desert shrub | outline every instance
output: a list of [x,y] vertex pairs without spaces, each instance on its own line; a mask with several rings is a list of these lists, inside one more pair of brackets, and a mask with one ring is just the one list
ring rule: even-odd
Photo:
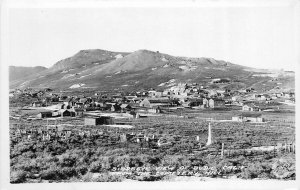
[[14,170],[16,171],[11,171],[10,178],[10,182],[13,183],[24,183],[26,180],[26,172],[21,170]]
[[117,149],[109,150],[105,152],[105,156],[121,156],[125,154],[124,152],[125,152],[123,148],[118,149],[120,148]]
[[294,179],[295,177],[295,173],[296,169],[295,167],[295,163],[294,159],[288,158],[282,158],[275,160],[275,161],[272,165],[272,169],[271,173],[274,178],[279,179]]
[[129,167],[139,167],[143,166],[143,161],[142,163],[139,157],[130,157],[129,162]]
[[24,167],[24,170],[32,173],[38,173],[39,169],[38,165],[37,164],[36,159],[33,159],[27,162],[28,163],[23,163]]
[[265,163],[255,162],[250,164],[244,169],[242,171],[240,176],[245,179],[262,178],[264,178],[269,177],[271,169],[268,165],[269,164]]
[[31,151],[25,151],[27,152],[23,152],[22,155],[23,156],[27,158],[30,158],[31,159],[36,157],[36,154]]
[[110,170],[112,167],[113,157],[100,157],[101,165],[104,171]]
[[148,174],[150,175],[147,175],[135,176],[135,179],[139,181],[158,181],[162,179],[163,177],[164,176],[159,176]]
[[85,175],[88,171],[88,167],[85,165],[80,165],[75,168],[76,169],[76,173],[80,175]]
[[41,179],[48,180],[58,180],[62,179],[60,177],[60,173],[58,169],[54,168],[50,168],[46,170],[44,170],[40,173],[41,175]]
[[191,159],[190,157],[191,165],[194,166],[202,166],[207,165],[207,162],[201,158],[197,157],[192,157]]
[[172,181],[175,177],[176,179],[176,175],[166,175],[162,177],[161,180],[164,181]]
[[13,147],[13,155],[19,155],[23,153],[23,152],[27,152],[31,150],[33,146],[31,144],[23,143],[25,142],[21,142],[17,144]]
[[186,156],[180,156],[182,157],[178,157],[177,163],[178,161],[179,165],[187,167],[191,166],[191,160]]
[[76,159],[77,161],[76,157],[73,156],[67,153],[64,154],[60,156],[59,157],[59,165],[62,167],[71,167],[75,165],[76,163]]
[[153,157],[147,156],[143,156],[141,159],[142,162],[147,164],[150,165],[156,165],[160,164],[161,161],[159,157]]
[[70,178],[69,181],[69,182],[73,183],[71,182],[80,182],[80,179],[78,177],[74,176]]
[[119,156],[113,157],[112,163],[113,167],[128,167],[129,165],[129,161],[130,159],[128,155],[122,155],[124,156]]
[[161,161],[162,165],[165,166],[179,166],[178,158],[179,159],[183,157],[180,155],[173,155],[175,156],[171,155],[167,155],[163,157]]
[[77,176],[77,172],[75,168],[69,167],[65,167],[61,169],[59,173],[59,176],[63,179],[67,179],[74,176]]
[[89,171],[92,172],[101,172],[102,170],[102,164],[100,160],[96,160],[98,161],[95,161],[90,164]]
[[87,172],[84,176],[83,175],[81,179],[85,182],[91,182],[93,178],[93,173],[89,172]]
[[119,182],[123,181],[124,177],[121,175],[113,175],[106,173],[102,173],[104,174],[100,174],[94,181],[99,182]]

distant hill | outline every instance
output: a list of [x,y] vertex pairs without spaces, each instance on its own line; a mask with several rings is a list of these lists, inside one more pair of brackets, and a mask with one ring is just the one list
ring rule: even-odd
[[[259,90],[263,91],[278,88],[294,88],[294,73],[276,72],[265,70],[259,70],[235,64],[221,60],[216,60],[212,58],[194,58],[173,56],[163,53],[146,50],[139,50],[131,53],[121,52],[114,52],[96,49],[90,50],[82,50],[70,57],[57,62],[53,66],[48,69],[44,69],[31,75],[30,74],[20,80],[14,80],[10,77],[10,88],[23,88],[28,87],[39,88],[43,88],[47,87],[65,90],[82,90],[86,89],[105,90],[121,90],[130,91],[144,88],[166,89],[181,82],[188,83],[197,83],[219,89],[244,89],[250,87],[254,87]],[[213,81],[219,79],[226,79],[227,83],[214,83]]]
[[129,53],[124,53],[112,52],[104,50],[97,49],[94,49],[90,50],[82,50],[73,56],[63,60],[59,61],[50,68],[50,70],[55,71],[71,68],[80,68],[81,66],[93,64],[100,64],[100,65],[111,61],[116,59],[116,56],[124,56],[128,54]]
[[18,80],[31,75],[38,73],[47,69],[46,67],[39,66],[33,67],[29,67],[13,66],[9,66],[9,80],[11,81]]

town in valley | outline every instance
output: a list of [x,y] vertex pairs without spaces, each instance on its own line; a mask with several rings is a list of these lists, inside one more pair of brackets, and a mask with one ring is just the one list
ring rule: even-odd
[[[264,179],[295,180],[295,104],[294,71],[279,71],[273,72],[253,70],[229,63],[206,58],[182,58],[144,50],[131,53],[115,53],[99,50],[83,50],[74,56],[61,61],[54,65],[51,71],[42,68],[21,78],[10,78],[9,106],[10,122],[10,183],[71,182],[117,182],[134,180],[139,181],[173,181],[195,177],[202,177],[236,179]],[[17,68],[13,68],[10,77],[16,77],[16,73]]]

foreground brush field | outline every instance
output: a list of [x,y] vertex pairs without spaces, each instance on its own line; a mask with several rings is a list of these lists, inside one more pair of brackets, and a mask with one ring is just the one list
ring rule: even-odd
[[[256,124],[227,121],[207,120],[209,113],[194,113],[190,111],[171,114],[163,114],[159,116],[135,119],[121,119],[117,122],[132,126],[132,128],[126,128],[110,126],[83,126],[83,118],[62,118],[55,122],[57,127],[53,127],[55,121],[49,121],[45,119],[29,121],[20,119],[10,121],[10,153],[11,183],[67,182],[110,182],[134,180],[139,181],[180,181],[180,177],[207,177],[211,178],[268,179],[295,180],[295,131],[292,113],[289,121],[287,115],[269,113],[270,121],[263,124]],[[212,144],[207,146],[208,126],[210,122],[212,133]],[[218,115],[217,110],[213,114]]]

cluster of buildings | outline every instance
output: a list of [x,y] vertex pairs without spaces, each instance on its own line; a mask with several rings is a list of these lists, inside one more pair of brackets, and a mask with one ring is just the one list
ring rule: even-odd
[[34,108],[44,108],[48,111],[43,111],[36,115],[37,118],[62,117],[67,117],[84,116],[86,112],[100,110],[106,112],[128,113],[136,117],[144,113],[150,113],[154,114],[161,113],[165,110],[184,108],[205,109],[209,109],[224,108],[228,106],[240,106],[242,111],[249,112],[256,112],[263,111],[270,104],[275,101],[281,100],[288,103],[295,103],[295,94],[291,92],[286,92],[263,94],[256,94],[253,88],[241,90],[232,90],[228,89],[224,90],[217,90],[211,89],[196,83],[189,84],[183,83],[179,83],[178,85],[174,85],[162,91],[153,89],[147,90],[143,90],[127,93],[123,92],[117,93],[108,92],[94,93],[90,96],[79,95],[75,96],[68,96],[61,93],[55,93],[50,89],[35,91],[31,89],[19,90],[14,91],[15,94],[22,94],[31,97],[33,101],[29,107]]

